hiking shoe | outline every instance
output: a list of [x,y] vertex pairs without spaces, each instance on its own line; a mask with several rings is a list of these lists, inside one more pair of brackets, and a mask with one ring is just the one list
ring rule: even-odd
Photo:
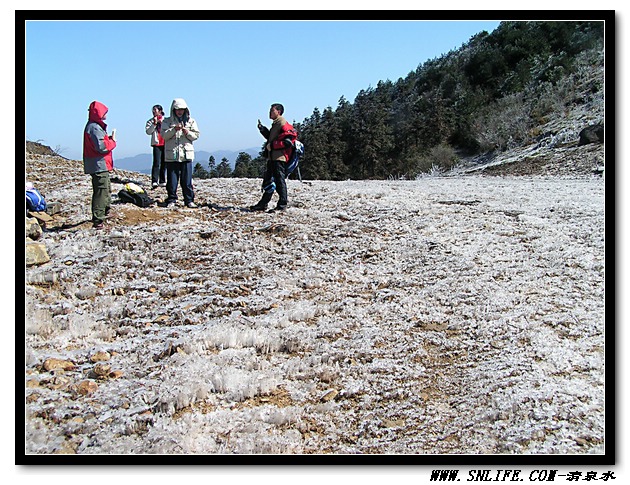
[[273,212],[282,211],[286,210],[287,205],[278,205],[273,209],[268,212]]
[[94,222],[93,224],[93,228],[96,229],[104,229],[104,223],[102,222]]
[[169,202],[166,206],[166,208],[171,209],[175,208],[176,207],[176,203],[174,202]]
[[198,208],[198,205],[191,201],[186,204],[186,207],[191,208]]
[[159,183],[159,187],[166,187],[166,183],[162,182],[163,183]]
[[156,182],[153,182],[152,185],[152,189],[154,189],[158,187],[160,185]]
[[261,205],[257,204],[249,207],[249,210],[252,211],[266,211],[267,209],[267,205]]

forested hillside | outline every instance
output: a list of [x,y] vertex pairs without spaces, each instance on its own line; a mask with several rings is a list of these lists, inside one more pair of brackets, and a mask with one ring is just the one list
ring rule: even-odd
[[296,125],[307,148],[302,168],[302,177],[310,179],[354,179],[413,178],[436,167],[448,169],[463,159],[481,155],[496,154],[516,147],[528,145],[550,134],[543,127],[551,121],[565,117],[575,107],[596,101],[603,111],[604,87],[604,22],[503,22],[493,33],[481,32],[458,49],[423,63],[405,77],[396,81],[384,80],[359,92],[353,103],[342,97],[336,108],[315,109],[310,117]]

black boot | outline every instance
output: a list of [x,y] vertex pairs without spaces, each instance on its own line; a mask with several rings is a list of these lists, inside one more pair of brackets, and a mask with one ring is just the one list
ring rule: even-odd
[[281,205],[279,204],[274,208],[267,212],[277,212],[286,210],[287,205]]
[[249,209],[251,211],[265,211],[267,210],[267,206],[266,204],[264,205],[259,202],[255,205],[250,206]]
[[266,211],[268,206],[268,204],[271,199],[273,195],[273,191],[272,193],[264,192],[259,202],[258,203],[248,208],[252,211]]

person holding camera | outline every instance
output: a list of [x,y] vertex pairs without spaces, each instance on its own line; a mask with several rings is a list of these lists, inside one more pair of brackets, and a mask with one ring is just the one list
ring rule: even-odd
[[152,178],[152,188],[154,189],[159,186],[166,187],[166,170],[164,148],[164,140],[161,133],[161,127],[164,116],[164,112],[161,105],[154,105],[152,109],[153,117],[148,120],[145,128],[146,134],[151,136],[152,155],[153,159],[151,176]]
[[293,146],[292,141],[297,138],[297,131],[283,118],[284,108],[281,103],[275,103],[270,106],[269,117],[272,121],[271,129],[266,128],[258,119],[258,128],[260,132],[267,141],[263,154],[267,159],[266,169],[263,176],[262,187],[263,194],[259,202],[248,208],[252,211],[266,211],[275,191],[278,193],[278,201],[274,211],[281,211],[286,209],[288,202],[286,179],[286,164],[290,159]]
[[200,135],[196,120],[191,117],[189,109],[184,98],[175,98],[171,105],[170,116],[162,121],[162,134],[165,143],[164,147],[167,178],[166,186],[167,192],[166,207],[171,208],[176,207],[178,182],[181,182],[184,205],[189,208],[196,208],[192,183],[194,152],[193,143]]

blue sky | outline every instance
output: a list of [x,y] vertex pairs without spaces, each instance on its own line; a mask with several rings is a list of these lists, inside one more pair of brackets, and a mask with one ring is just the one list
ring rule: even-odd
[[109,106],[108,127],[117,129],[118,139],[114,159],[150,152],[149,138],[143,130],[154,104],[161,104],[167,112],[174,97],[185,98],[202,134],[195,146],[200,150],[236,150],[259,146],[263,140],[255,127],[258,117],[269,126],[268,111],[270,103],[279,102],[285,105],[285,117],[290,121],[301,122],[313,113],[314,108],[336,107],[341,96],[352,102],[360,90],[375,87],[380,80],[398,80],[426,61],[458,48],[478,32],[495,30],[499,21],[184,21],[54,21],[26,21],[25,64],[26,138],[58,149],[68,158],[81,159],[82,135],[90,102],[96,99]]

